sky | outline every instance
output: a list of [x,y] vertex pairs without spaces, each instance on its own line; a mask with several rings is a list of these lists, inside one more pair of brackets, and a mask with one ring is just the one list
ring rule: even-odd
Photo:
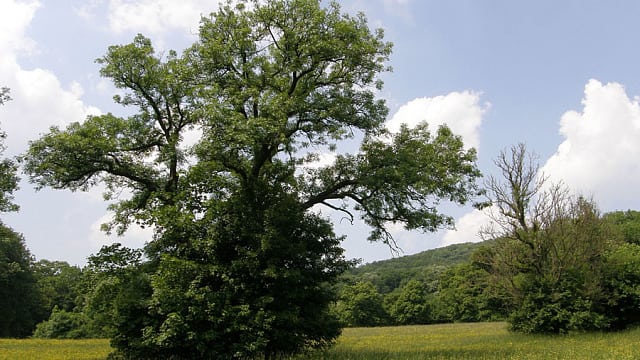
[[[432,126],[447,124],[464,139],[466,146],[478,149],[478,168],[486,175],[495,174],[494,158],[504,149],[521,142],[538,155],[543,172],[553,180],[565,182],[574,192],[594,198],[603,212],[640,208],[640,65],[640,48],[636,39],[640,31],[640,1],[543,0],[531,1],[491,0],[341,0],[343,10],[350,13],[364,12],[372,28],[384,28],[386,40],[395,43],[390,63],[394,71],[382,75],[385,85],[379,94],[391,108],[387,125],[392,131],[404,123],[412,125],[425,120]],[[29,143],[50,128],[84,120],[89,115],[111,112],[124,115],[126,110],[113,103],[114,86],[99,76],[99,66],[94,62],[112,45],[130,43],[138,32],[150,37],[158,51],[181,50],[197,40],[198,20],[216,8],[216,0],[66,0],[60,1],[0,0],[0,86],[10,87],[13,100],[0,107],[0,126],[7,134],[5,157],[24,153]],[[21,189],[14,195],[21,212],[0,215],[1,221],[24,235],[27,247],[37,259],[60,260],[81,266],[103,245],[117,241],[138,248],[151,238],[150,230],[132,229],[122,238],[104,235],[98,227],[110,218],[99,188],[87,193],[45,189],[36,192],[22,174]],[[428,234],[391,229],[404,255],[459,242],[479,241],[478,229],[486,220],[485,215],[466,206],[443,205],[443,210],[456,218],[456,228]],[[333,215],[338,233],[348,236],[343,244],[347,257],[370,262],[395,256],[385,245],[368,243],[366,227],[357,222],[352,225]]]

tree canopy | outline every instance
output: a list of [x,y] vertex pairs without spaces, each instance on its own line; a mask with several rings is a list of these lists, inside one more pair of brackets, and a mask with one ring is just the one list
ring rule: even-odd
[[[133,295],[149,298],[127,303],[136,309],[117,315],[124,318],[145,312],[134,322],[123,321],[114,342],[119,349],[134,356],[253,356],[260,353],[266,357],[330,343],[340,332],[327,307],[335,296],[327,285],[349,266],[330,223],[315,211],[319,205],[344,213],[352,219],[358,214],[372,229],[369,239],[395,245],[387,226],[399,222],[409,229],[432,231],[452,224],[452,218],[438,210],[440,200],[464,204],[479,194],[475,151],[464,148],[461,138],[445,127],[430,129],[424,124],[392,134],[384,126],[388,110],[383,100],[375,98],[392,49],[380,30],[371,31],[363,15],[344,14],[336,2],[323,8],[318,0],[281,0],[262,3],[255,1],[230,1],[201,22],[199,40],[182,53],[156,54],[150,40],[139,34],[131,44],[111,46],[99,62],[101,74],[125,92],[113,100],[138,112],[125,118],[110,114],[91,117],[62,129],[55,127],[33,143],[21,159],[32,182],[39,186],[82,191],[103,183],[115,217],[105,228],[122,233],[133,223],[154,227],[154,236],[147,245],[148,276],[135,276],[135,281],[147,281],[147,286],[132,287]],[[346,140],[361,141],[359,151],[335,153],[335,161],[326,165],[316,163],[321,152],[333,152]],[[149,288],[146,295],[134,289]],[[130,198],[116,196],[125,192]]]

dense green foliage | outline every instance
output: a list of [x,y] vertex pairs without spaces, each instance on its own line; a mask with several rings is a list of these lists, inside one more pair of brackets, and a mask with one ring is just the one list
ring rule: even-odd
[[[501,173],[503,179],[489,178],[487,186],[495,211],[492,215],[495,227],[485,230],[488,235],[497,239],[493,246],[482,253],[481,260],[490,274],[495,287],[508,295],[509,320],[513,330],[528,333],[562,333],[573,331],[617,329],[637,323],[637,310],[632,310],[626,305],[637,304],[637,291],[624,283],[636,280],[638,264],[634,255],[633,212],[623,214],[615,213],[605,217],[601,216],[595,203],[582,197],[572,196],[562,184],[546,185],[545,178],[538,175],[538,166],[533,157],[521,143],[501,153],[495,162]],[[620,250],[627,254],[626,258],[620,257]],[[622,320],[621,312],[625,314],[626,319]]]
[[401,325],[412,324],[426,324],[434,322],[433,319],[434,310],[432,305],[433,301],[426,288],[423,283],[417,280],[411,280],[404,285],[397,294],[389,306],[389,313],[396,323]]
[[430,250],[419,253],[361,265],[346,272],[342,279],[349,283],[351,279],[368,281],[374,284],[380,293],[388,293],[401,286],[406,282],[414,278],[420,278],[433,279],[435,274],[447,267],[468,262],[470,261],[471,255],[477,247],[477,244],[471,243],[466,243],[462,244],[456,244],[441,248]]
[[[125,93],[114,100],[138,111],[125,119],[108,113],[61,129],[55,127],[33,143],[21,159],[32,182],[41,187],[82,190],[104,183],[116,217],[104,228],[122,233],[133,223],[154,228],[154,236],[145,248],[145,261],[118,261],[129,252],[118,248],[104,249],[100,272],[89,271],[95,278],[82,307],[88,319],[105,331],[113,331],[113,345],[124,355],[139,358],[265,358],[326,346],[338,337],[341,325],[329,308],[336,298],[334,283],[353,262],[346,260],[331,224],[314,210],[322,205],[353,218],[358,214],[371,228],[369,239],[395,245],[386,226],[399,222],[409,229],[432,231],[453,223],[452,218],[437,209],[440,199],[464,205],[479,194],[475,150],[465,150],[460,138],[445,127],[429,130],[425,124],[390,135],[383,125],[389,110],[374,94],[381,88],[380,73],[386,70],[392,44],[384,42],[382,30],[371,31],[364,16],[343,14],[336,2],[323,7],[318,0],[281,0],[264,3],[256,1],[230,1],[201,22],[199,40],[182,54],[156,55],[150,40],[139,34],[131,44],[112,46],[99,61],[102,75]],[[333,164],[315,166],[320,151],[334,151],[341,141],[357,138],[362,140],[359,151],[336,155]],[[114,196],[123,192],[132,194],[127,200]],[[185,141],[197,133],[195,142]]]
[[342,289],[334,310],[343,324],[347,326],[357,327],[366,326],[376,326],[383,325],[388,323],[388,315],[383,306],[383,297],[370,282],[358,282],[352,285],[345,285]]
[[[342,276],[339,288],[340,300],[334,309],[346,326],[369,326],[423,324],[454,322],[473,322],[505,319],[507,315],[505,294],[501,293],[491,284],[490,275],[476,260],[477,254],[486,247],[491,245],[494,241],[487,241],[480,243],[456,244],[415,254],[367,264],[350,270]],[[367,306],[357,306],[365,294],[369,301]],[[367,318],[366,309],[372,309]]]
[[634,244],[640,245],[640,211],[626,210],[628,211],[617,211],[609,213],[603,215],[603,219],[617,228],[620,232],[623,238],[624,242]]
[[70,311],[75,309],[82,294],[84,277],[82,269],[76,266],[72,266],[65,262],[59,261],[38,260],[33,266],[33,271],[43,302],[43,306],[46,311],[51,312],[56,306],[59,310]]
[[55,306],[48,319],[38,324],[33,334],[33,338],[62,339],[73,339],[99,337],[100,334],[93,334],[88,331],[88,320],[83,313],[61,310]]
[[24,337],[31,334],[36,324],[46,316],[42,310],[36,279],[32,271],[33,259],[25,244],[22,236],[0,222],[0,315],[0,337]]

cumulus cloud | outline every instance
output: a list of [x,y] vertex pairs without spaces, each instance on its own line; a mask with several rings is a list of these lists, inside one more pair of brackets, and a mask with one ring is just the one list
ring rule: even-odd
[[24,53],[28,53],[34,50],[35,46],[35,42],[25,37],[24,32],[25,28],[30,24],[35,12],[41,5],[39,1],[21,1],[9,0],[2,3],[2,11],[0,11],[0,48],[2,51],[0,56],[4,58],[11,54]]
[[604,210],[634,208],[640,206],[640,189],[637,185],[637,180],[640,176],[640,119],[640,106],[638,98],[630,98],[621,84],[615,83],[603,84],[596,80],[591,80],[585,85],[582,111],[567,111],[560,120],[560,133],[565,140],[559,145],[555,154],[549,158],[541,170],[553,180],[562,180],[575,191],[588,196],[593,196]]
[[82,87],[79,83],[73,82],[67,86],[63,86],[55,74],[48,70],[39,68],[25,69],[18,63],[18,55],[27,56],[37,51],[37,46],[34,41],[25,35],[26,30],[33,18],[40,4],[35,1],[28,2],[10,1],[4,4],[0,16],[0,72],[1,86],[10,87],[13,100],[4,105],[2,109],[2,128],[8,135],[6,142],[10,153],[16,153],[25,150],[27,141],[36,138],[39,134],[44,132],[52,125],[62,125],[74,121],[81,121],[89,114],[96,114],[100,112],[97,108],[84,104],[80,98],[83,92]]
[[[640,115],[640,101],[638,97],[630,98],[621,84],[615,83],[604,84],[596,80],[591,80],[585,85],[581,111],[568,111],[561,117],[559,132],[565,139],[558,147],[556,152],[546,162],[540,170],[553,181],[562,181],[577,193],[594,197],[604,211],[619,209],[638,208],[640,204],[640,190],[637,185],[637,180],[640,176]],[[457,230],[448,230],[443,237],[443,245],[480,240],[478,236],[479,230],[491,221],[484,211],[474,210],[458,219],[455,226]]]
[[206,15],[213,11],[216,3],[208,0],[184,0],[180,1],[168,0],[110,0],[108,8],[110,29],[117,33],[128,31],[142,32],[156,35],[161,34],[177,29],[196,30],[201,16]]
[[479,133],[483,115],[489,107],[488,103],[480,105],[480,93],[464,91],[462,92],[455,92],[442,96],[417,98],[400,107],[386,125],[390,131],[397,132],[403,123],[411,127],[425,121],[434,129],[441,125],[446,124],[455,133],[462,136],[464,143],[467,148],[473,147],[478,149],[480,144]]
[[489,209],[480,210],[474,209],[472,211],[464,215],[457,220],[455,224],[455,229],[450,229],[446,231],[442,239],[442,246],[446,246],[454,244],[470,242],[477,242],[482,240],[479,234],[481,229],[491,222],[491,220],[488,214]]

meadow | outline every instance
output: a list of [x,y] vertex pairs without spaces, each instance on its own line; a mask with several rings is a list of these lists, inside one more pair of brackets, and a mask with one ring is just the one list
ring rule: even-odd
[[555,336],[543,335],[522,335],[509,332],[506,323],[460,323],[437,325],[346,329],[334,348],[324,353],[299,358],[323,360],[377,360],[386,359],[411,360],[434,359],[616,359],[638,359],[640,355],[637,344],[640,339],[640,329],[614,333],[586,333]]
[[111,351],[108,339],[71,340],[25,339],[0,339],[0,360],[10,359],[15,360],[100,360],[104,360]]
[[[635,350],[640,339],[640,329],[613,333],[588,333],[557,336],[529,335],[521,335],[508,332],[506,323],[475,323],[473,324],[453,324],[418,326],[367,328],[349,328],[344,330],[335,347],[327,351],[296,357],[295,360],[305,359],[324,360],[381,360],[385,359],[412,360],[435,359],[613,359],[636,359],[640,357],[640,350]],[[20,340],[0,339],[0,359],[87,360],[105,359],[110,350],[108,340],[38,340],[34,339]]]

